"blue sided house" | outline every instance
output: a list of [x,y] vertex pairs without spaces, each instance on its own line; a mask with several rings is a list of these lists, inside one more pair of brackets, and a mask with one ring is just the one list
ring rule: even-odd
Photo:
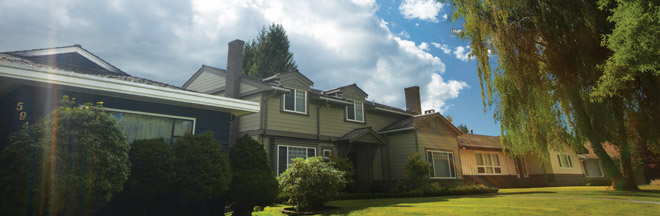
[[9,145],[8,135],[14,131],[29,127],[35,121],[47,114],[56,107],[64,94],[75,99],[78,104],[102,102],[107,111],[113,114],[126,133],[129,143],[136,139],[163,137],[168,143],[187,133],[199,133],[213,130],[215,138],[221,143],[223,150],[228,150],[231,120],[236,116],[259,112],[260,108],[259,103],[185,90],[179,87],[133,76],[117,68],[78,45],[72,46],[0,53],[0,150]]

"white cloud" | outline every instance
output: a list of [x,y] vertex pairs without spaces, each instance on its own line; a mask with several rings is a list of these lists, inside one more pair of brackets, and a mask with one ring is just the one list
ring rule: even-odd
[[459,46],[455,48],[454,52],[453,52],[456,58],[462,61],[466,61],[470,60],[470,56],[471,52],[470,46],[465,47],[461,46]]
[[431,74],[431,80],[424,90],[427,92],[425,97],[423,99],[422,106],[423,110],[434,109],[440,113],[444,113],[450,106],[445,102],[458,97],[460,91],[464,88],[469,88],[469,85],[462,81],[451,80],[446,83],[441,76],[437,74]]
[[447,44],[439,44],[441,43],[432,42],[432,45],[437,48],[441,49],[445,54],[451,54],[451,50]]
[[428,43],[424,42],[422,42],[418,47],[419,49],[425,51],[429,51],[429,47]]
[[[285,0],[205,0],[177,1],[164,3],[156,0],[134,1],[116,0],[103,3],[73,0],[69,3],[53,4],[46,0],[27,3],[20,1],[4,3],[0,11],[0,26],[4,33],[0,44],[3,50],[18,50],[79,44],[112,64],[133,75],[180,86],[203,64],[226,69],[227,43],[235,39],[252,40],[263,26],[278,23],[283,25],[291,42],[291,50],[301,72],[314,81],[314,88],[325,90],[355,82],[368,93],[370,100],[403,108],[403,88],[415,85],[428,89],[432,85],[451,86],[453,81],[444,82],[440,76],[446,69],[441,59],[428,53],[429,43],[418,44],[390,31],[390,24],[377,16],[378,4],[369,0],[351,1],[347,0],[307,1],[297,2],[295,7]],[[423,91],[422,97],[442,106],[440,102],[455,97]],[[45,33],[35,34],[33,29],[47,29]]]
[[418,19],[431,22],[438,22],[438,19],[436,18],[443,7],[443,4],[438,2],[434,0],[404,0],[399,7],[401,14],[407,19]]
[[400,33],[396,34],[400,37],[408,39],[411,37],[409,33],[404,30],[405,31],[401,31]]
[[447,20],[448,18],[448,14],[443,14],[442,16],[442,20]]

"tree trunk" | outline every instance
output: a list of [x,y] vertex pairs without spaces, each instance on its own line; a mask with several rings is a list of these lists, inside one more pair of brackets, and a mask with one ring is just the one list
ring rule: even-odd
[[623,102],[622,98],[617,97],[612,99],[613,103],[616,132],[617,137],[613,140],[618,148],[620,157],[620,161],[622,178],[618,182],[615,182],[614,186],[615,190],[639,190],[636,184],[634,176],[631,156],[628,129],[625,123],[625,119]]

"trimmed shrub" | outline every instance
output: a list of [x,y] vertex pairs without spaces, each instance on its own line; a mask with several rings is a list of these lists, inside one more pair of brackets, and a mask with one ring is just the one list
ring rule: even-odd
[[91,215],[110,200],[114,194],[121,191],[130,171],[130,165],[128,154],[130,148],[122,131],[114,119],[103,111],[102,101],[96,105],[88,104],[76,107],[75,98],[70,100],[67,96],[63,96],[59,107],[26,129],[15,132],[10,136],[11,144],[5,148],[0,156],[0,186],[0,207],[2,215]]
[[236,145],[231,147],[230,152],[230,162],[233,175],[229,190],[229,197],[232,203],[233,215],[251,215],[255,206],[267,206],[275,201],[279,192],[278,183],[273,174],[268,159],[267,154],[262,144],[261,144],[247,135],[245,135],[237,141]]
[[148,209],[149,204],[156,202],[159,197],[172,194],[174,186],[175,173],[174,169],[175,157],[171,144],[165,142],[163,138],[135,140],[132,145],[131,149],[129,153],[129,158],[131,162],[131,173],[127,181],[126,190],[129,196],[131,196],[135,201],[140,203],[142,209]]
[[333,199],[338,195],[340,190],[345,186],[344,173],[336,169],[329,164],[325,162],[319,157],[313,157],[305,160],[298,158],[294,159],[287,170],[278,177],[278,180],[282,191],[290,196],[289,203],[295,206],[297,211],[309,211],[320,210],[324,208],[324,203]]
[[383,193],[362,193],[346,194],[342,194],[337,198],[341,200],[366,199],[378,199],[401,198],[428,197],[433,197],[451,195],[466,195],[473,194],[496,193],[498,192],[498,188],[494,187],[489,187],[482,185],[465,185],[449,187],[442,187],[437,184],[431,184],[426,191],[416,190],[405,192]]
[[208,131],[197,135],[187,134],[181,138],[176,140],[173,146],[173,150],[176,157],[175,168],[176,176],[175,181],[179,194],[184,202],[190,207],[187,213],[194,214],[190,211],[201,211],[197,214],[207,214],[205,212],[220,211],[212,208],[219,208],[224,209],[224,202],[221,201],[222,195],[227,191],[231,178],[231,173],[227,154],[221,151],[221,146],[214,138],[212,132]]
[[347,191],[354,191],[355,189],[355,170],[353,166],[353,164],[349,158],[345,157],[339,157],[333,156],[331,157],[330,158],[331,164],[334,168],[343,172],[345,176],[344,177],[345,182],[346,180],[346,185],[344,189],[342,190]]
[[394,191],[399,192],[405,192],[417,190],[424,190],[428,187],[429,183],[429,172],[431,165],[429,162],[424,159],[424,155],[418,152],[409,155],[407,161],[405,165],[405,172],[409,179],[405,180],[398,181],[395,185]]

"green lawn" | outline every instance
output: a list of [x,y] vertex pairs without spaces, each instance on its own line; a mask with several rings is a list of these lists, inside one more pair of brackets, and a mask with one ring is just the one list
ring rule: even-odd
[[[346,200],[330,202],[329,205],[338,207],[340,209],[327,213],[333,215],[579,215],[660,215],[660,187],[642,186],[643,192],[620,192],[612,191],[600,186],[584,186],[582,187],[559,187],[512,189],[501,189],[499,194],[466,196],[452,196],[425,198],[380,199],[364,200]],[[268,207],[262,212],[255,213],[255,215],[281,215],[278,210],[286,206],[279,205]]]

